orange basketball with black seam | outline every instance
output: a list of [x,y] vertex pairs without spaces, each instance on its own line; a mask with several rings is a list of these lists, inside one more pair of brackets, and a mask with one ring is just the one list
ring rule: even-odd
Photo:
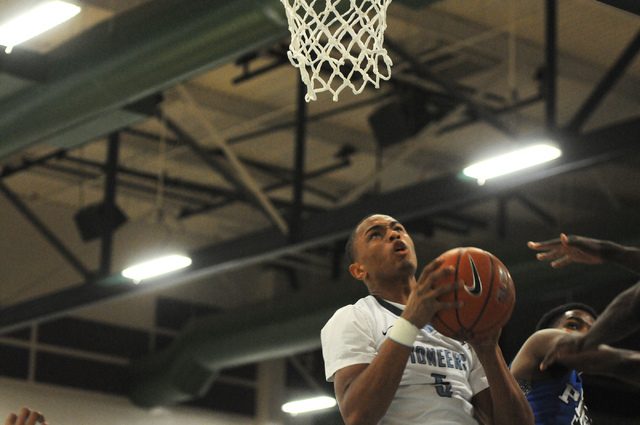
[[462,300],[463,306],[457,309],[440,311],[434,315],[431,324],[437,331],[446,336],[462,341],[477,338],[482,338],[492,334],[503,327],[509,320],[515,304],[515,288],[509,272],[502,262],[491,253],[475,247],[457,247],[440,255],[445,260],[441,267],[452,266],[456,269],[454,275],[439,280],[434,284],[434,288],[440,285],[449,284],[461,279],[465,285],[462,289],[443,295],[439,300],[444,301]]

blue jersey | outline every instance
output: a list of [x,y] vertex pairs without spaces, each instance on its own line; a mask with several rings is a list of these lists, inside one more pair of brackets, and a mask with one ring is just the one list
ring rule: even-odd
[[533,381],[517,380],[531,406],[534,413],[536,425],[588,425],[592,423],[584,402],[581,379],[577,371],[571,371],[557,378]]

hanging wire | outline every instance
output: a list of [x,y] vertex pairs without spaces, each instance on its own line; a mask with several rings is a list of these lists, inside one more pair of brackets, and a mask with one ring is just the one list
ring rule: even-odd
[[160,107],[160,123],[161,125],[158,160],[158,183],[156,196],[155,221],[158,222],[163,222],[164,204],[165,178],[167,154],[167,144],[166,117],[163,109]]

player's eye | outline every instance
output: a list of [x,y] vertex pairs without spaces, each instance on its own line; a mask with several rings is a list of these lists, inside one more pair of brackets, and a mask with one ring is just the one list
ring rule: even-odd
[[582,324],[578,322],[568,322],[565,326],[569,329],[575,330],[579,330],[583,328]]

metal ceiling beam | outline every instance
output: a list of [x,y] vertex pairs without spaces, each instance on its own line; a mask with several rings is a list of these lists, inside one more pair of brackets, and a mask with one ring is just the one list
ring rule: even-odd
[[[346,104],[317,113],[308,115],[307,119],[307,123],[317,122],[330,117],[346,113],[350,111],[368,107],[382,102],[393,96],[391,93],[382,93],[374,97],[361,100]],[[230,137],[227,140],[228,143],[233,144],[258,138],[270,134],[284,130],[288,130],[297,126],[297,119],[293,119],[270,125],[267,127]]]
[[166,117],[161,121],[186,144],[198,157],[214,171],[219,173],[240,192],[244,199],[260,211],[275,224],[285,233],[287,230],[279,214],[271,211],[277,211],[271,202],[253,180],[249,182],[239,173],[237,168],[227,155],[209,155],[206,149],[196,140],[192,137],[177,123],[171,119]]
[[640,49],[640,30],[626,47],[615,63],[603,77],[586,100],[583,103],[581,107],[570,122],[566,127],[572,131],[579,132],[582,127],[614,85],[615,85],[628,67],[632,63]]
[[356,223],[364,216],[370,213],[381,211],[405,222],[418,218],[442,213],[510,192],[519,187],[539,180],[574,171],[619,158],[640,150],[636,135],[640,133],[640,117],[592,132],[583,136],[569,136],[562,157],[548,164],[535,167],[517,174],[490,180],[483,186],[478,186],[476,182],[456,175],[449,175],[391,192],[364,199],[354,204],[316,215],[301,223],[298,240],[293,244],[276,228],[257,231],[235,239],[210,246],[191,253],[194,262],[190,270],[152,279],[145,285],[133,285],[131,281],[118,275],[92,281],[90,285],[78,285],[0,309],[0,333],[21,328],[33,322],[59,317],[65,314],[118,298],[161,289],[194,280],[213,276],[224,271],[255,265],[292,253],[330,244],[346,238]]
[[[167,176],[163,176],[163,182],[167,191],[164,196],[182,204],[188,204],[197,205],[197,207],[184,207],[178,218],[183,218],[194,214],[212,211],[215,209],[233,202],[245,202],[244,198],[236,191],[212,185]],[[96,168],[102,170],[106,167],[104,163],[64,155],[65,151],[58,151],[53,154],[47,155],[14,168],[7,168],[0,173],[0,182],[7,175],[11,175],[22,170],[37,166],[56,172],[79,177],[88,180],[92,180],[102,177],[104,173],[91,171],[63,165],[50,163],[50,159],[58,159]],[[120,187],[156,196],[159,175],[119,166],[116,171],[119,177],[117,183]],[[347,167],[351,164],[347,158],[309,173],[304,178],[310,179],[338,169]],[[264,188],[265,193],[291,184],[291,178],[287,178]],[[271,200],[277,208],[291,208],[291,202],[274,198]],[[307,191],[312,192],[335,203],[336,198],[326,193],[307,187]],[[323,209],[306,205],[305,210],[313,212],[323,211]],[[133,182],[131,178],[141,180],[149,184]],[[192,194],[182,192],[191,192]]]
[[457,99],[468,107],[477,116],[505,134],[511,136],[517,136],[516,132],[508,125],[500,119],[496,113],[489,108],[477,102],[450,82],[433,72],[415,57],[404,50],[404,48],[394,41],[386,37],[385,42],[388,48],[399,56],[411,65],[411,69],[420,77],[436,84],[450,94],[453,98]]
[[[224,164],[228,165],[229,172],[225,176],[235,184],[243,191],[247,193],[251,202],[255,203],[255,206],[265,214],[268,219],[280,229],[283,234],[289,234],[288,224],[279,211],[265,194],[256,180],[247,170],[234,151],[229,146],[228,142],[220,135],[218,130],[214,126],[198,107],[193,97],[185,87],[181,85],[176,88],[181,96],[186,102],[191,109],[191,112],[204,127],[207,133],[206,138],[215,144],[216,149],[218,149],[225,161],[215,161],[218,167]],[[205,152],[194,139],[190,143],[190,147],[198,152]],[[210,159],[207,163],[211,164]]]
[[69,264],[87,280],[91,279],[93,274],[72,251],[68,249],[64,243],[38,218],[20,198],[0,180],[0,190],[4,195],[14,206],[36,229],[66,260]]

